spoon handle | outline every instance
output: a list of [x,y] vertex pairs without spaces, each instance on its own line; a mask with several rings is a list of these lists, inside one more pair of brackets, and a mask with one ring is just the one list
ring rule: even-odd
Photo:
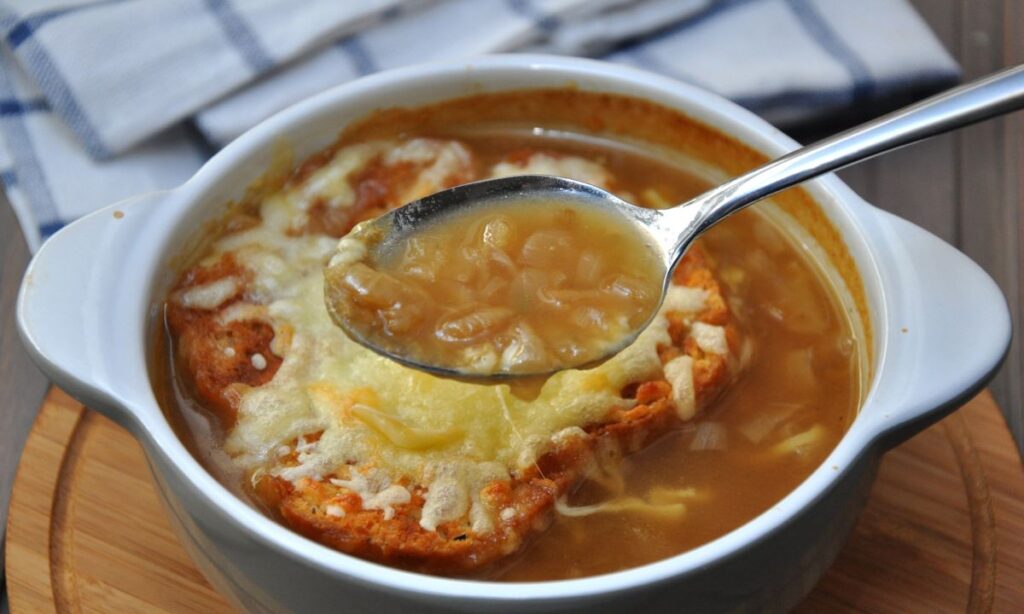
[[686,216],[686,230],[679,236],[673,254],[674,260],[680,257],[694,237],[733,213],[761,199],[801,182],[917,141],[1024,107],[1024,64],[991,75],[924,100],[790,153],[740,176],[672,210]]

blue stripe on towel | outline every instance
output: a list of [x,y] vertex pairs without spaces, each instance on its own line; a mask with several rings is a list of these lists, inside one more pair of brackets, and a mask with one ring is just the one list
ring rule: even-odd
[[[703,9],[683,19],[667,25],[661,29],[644,36],[638,43],[644,45],[656,42],[680,32],[729,10],[748,4],[762,1],[764,0],[716,0]],[[638,42],[634,40],[629,43]]]
[[[815,107],[826,106],[830,108],[847,103],[849,99],[849,92],[845,90],[791,90],[773,94],[732,97],[732,102],[760,114],[774,109],[790,107]],[[645,45],[637,45],[619,52],[638,65],[657,73],[670,76],[678,80],[709,91],[715,90],[693,76],[681,73],[674,65],[668,64],[650,52]]]
[[5,188],[10,189],[16,186],[18,182],[16,173],[13,170],[7,169],[0,172],[0,182],[2,182]]
[[228,40],[232,43],[252,69],[257,73],[263,73],[274,67],[275,63],[269,54],[264,48],[258,37],[236,10],[229,0],[205,0],[206,5],[217,21]]
[[15,99],[5,98],[0,100],[0,116],[9,115],[21,115],[32,112],[46,111],[50,109],[48,102],[44,99],[35,99],[24,101]]
[[875,83],[867,66],[863,61],[842,39],[833,29],[809,0],[785,0],[787,4],[807,32],[824,51],[840,62],[852,78],[853,83],[852,100],[855,102],[867,99],[875,91]]
[[675,65],[665,62],[652,53],[648,45],[644,44],[637,44],[631,47],[623,49],[619,52],[622,56],[630,58],[638,67],[667,76],[708,91],[714,90],[691,75],[681,73]]
[[52,104],[54,111],[62,117],[68,125],[79,137],[90,155],[99,159],[108,159],[111,154],[88,118],[65,80],[43,46],[34,37],[23,41],[20,57],[36,78],[38,86]]
[[361,77],[378,71],[379,68],[369,51],[357,35],[352,35],[343,39],[337,44],[337,48],[343,51],[348,57],[355,70]]
[[[31,205],[33,214],[36,220],[54,220],[59,219],[58,211],[36,155],[34,146],[25,123],[25,117],[23,113],[0,114],[0,128],[9,154],[13,160],[17,183],[27,196]],[[16,100],[13,87],[4,71],[0,70],[0,98],[7,100]],[[6,183],[8,177],[4,176],[5,185],[14,185]]]
[[545,14],[543,11],[534,6],[530,0],[508,0],[507,5],[515,13],[533,23],[534,27],[539,31],[546,34],[552,33],[560,27],[561,22],[557,17]]
[[382,22],[391,21],[403,15],[406,7],[401,4],[396,4],[387,8],[381,13],[380,18]]
[[675,65],[661,60],[649,50],[663,40],[674,36],[700,23],[731,9],[763,0],[718,0],[692,15],[683,19],[667,25],[638,39],[627,40],[606,55],[621,53],[631,58],[637,65],[646,69],[676,78],[705,89],[711,89],[695,80],[692,76],[681,73]]
[[39,228],[41,240],[45,240],[66,225],[67,222],[60,220],[55,220],[44,224],[40,224]]
[[[358,34],[350,34],[336,43],[335,47],[348,56],[349,61],[359,76],[363,76],[377,72],[382,69]],[[378,23],[384,23],[397,19],[406,13],[407,5],[397,4],[386,8],[379,16]]]
[[[82,141],[90,154],[98,158],[106,158],[110,156],[109,152],[75,98],[67,84],[44,48],[32,35],[45,24],[59,17],[104,5],[119,3],[125,0],[101,0],[95,3],[41,12],[24,19],[5,7],[0,7],[0,28],[5,34],[5,39],[12,50],[17,49],[27,67],[54,110],[61,116]],[[14,94],[11,84],[5,81],[5,89]]]
[[16,22],[7,34],[7,41],[12,50],[17,48],[22,42],[34,34],[36,28],[33,24],[34,19],[30,19],[24,21]]
[[734,97],[731,101],[760,115],[765,115],[774,110],[799,107],[806,109],[819,109],[826,112],[848,103],[850,99],[849,91],[844,89],[836,90],[790,90],[762,96],[746,96]]
[[15,49],[26,40],[34,35],[34,33],[46,23],[62,16],[111,4],[121,3],[126,0],[100,0],[86,4],[43,11],[22,19],[13,11],[5,10],[6,14],[0,19],[0,27],[4,32],[8,43],[11,49]]

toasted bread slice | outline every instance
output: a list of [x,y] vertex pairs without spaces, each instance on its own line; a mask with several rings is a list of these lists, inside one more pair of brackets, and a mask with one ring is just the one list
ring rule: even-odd
[[[430,489],[439,483],[420,483],[406,474],[375,484],[378,469],[370,462],[345,464],[309,475],[289,476],[286,470],[300,465],[303,446],[315,445],[322,433],[314,429],[300,434],[280,446],[264,466],[248,470],[248,486],[258,502],[293,530],[342,552],[405,569],[448,575],[478,575],[508,559],[548,526],[559,502],[601,465],[643,448],[708,405],[727,387],[740,368],[742,337],[707,258],[698,246],[691,249],[674,272],[675,293],[686,295],[685,289],[699,291],[699,305],[684,306],[671,292],[662,313],[667,321],[667,340],[656,349],[665,374],[627,384],[600,419],[581,424],[552,440],[530,465],[506,467],[508,473],[477,485],[480,490],[469,494],[480,504],[444,515],[443,523],[425,522]],[[181,378],[229,435],[237,422],[241,395],[274,380],[288,349],[289,328],[269,324],[254,274],[227,249],[211,255],[181,276],[167,303],[166,314]],[[440,186],[423,184],[404,158],[390,176],[378,155],[351,176],[357,205],[328,215],[322,200],[307,209],[302,224],[288,229],[289,233],[338,235],[367,215],[399,204],[400,198]],[[454,184],[472,178],[465,163],[443,181]],[[304,179],[317,170],[303,169]]]

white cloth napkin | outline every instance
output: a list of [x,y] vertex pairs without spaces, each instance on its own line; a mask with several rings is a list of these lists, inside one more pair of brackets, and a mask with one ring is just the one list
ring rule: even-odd
[[426,61],[521,50],[592,56],[637,66],[694,83],[731,98],[784,128],[906,100],[947,87],[958,80],[958,67],[906,0],[443,0],[0,0],[0,34],[4,43],[0,65],[0,177],[32,249],[63,224],[100,207],[141,192],[172,187],[187,179],[212,152],[267,116],[311,94],[371,72]]

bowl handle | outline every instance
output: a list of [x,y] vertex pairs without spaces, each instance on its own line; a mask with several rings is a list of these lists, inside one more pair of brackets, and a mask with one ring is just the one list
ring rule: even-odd
[[125,348],[126,353],[139,344],[138,333],[122,312],[133,296],[140,296],[139,292],[126,292],[126,284],[140,282],[127,277],[130,273],[124,263],[138,257],[140,242],[148,241],[143,224],[169,192],[156,192],[139,195],[90,214],[64,227],[45,242],[29,264],[20,287],[16,316],[19,333],[31,357],[46,375],[79,401],[132,430],[138,422],[129,409],[132,390],[148,386],[144,364],[132,365],[138,372],[111,372],[106,358],[112,348]]
[[892,265],[882,272],[890,307],[887,346],[882,376],[870,398],[882,445],[889,447],[897,445],[952,412],[979,392],[994,376],[1006,355],[1011,337],[1010,313],[1005,298],[997,285],[983,269],[954,247],[915,225],[883,211],[877,210]]

